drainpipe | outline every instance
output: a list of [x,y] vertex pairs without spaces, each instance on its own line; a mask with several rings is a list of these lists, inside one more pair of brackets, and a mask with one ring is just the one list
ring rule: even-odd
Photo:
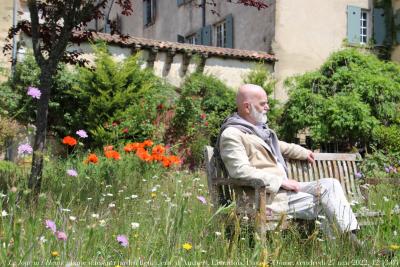
[[104,33],[106,33],[106,31],[108,24],[109,18],[113,5],[115,1],[116,0],[112,0],[111,4],[106,16],[105,17],[105,22],[103,30]]
[[[13,37],[12,54],[12,77],[14,78],[16,62],[17,60],[17,43],[16,36],[14,33]],[[17,13],[16,0],[14,0],[13,3],[13,28],[17,27],[16,26],[16,19]]]
[[206,0],[202,0],[202,27],[205,27],[206,25]]

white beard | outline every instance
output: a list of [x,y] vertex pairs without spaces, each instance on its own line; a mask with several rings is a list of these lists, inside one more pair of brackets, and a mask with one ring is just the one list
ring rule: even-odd
[[263,124],[267,123],[268,119],[266,113],[267,112],[258,112],[254,106],[253,104],[250,105],[251,109],[250,112],[250,116],[258,123]]

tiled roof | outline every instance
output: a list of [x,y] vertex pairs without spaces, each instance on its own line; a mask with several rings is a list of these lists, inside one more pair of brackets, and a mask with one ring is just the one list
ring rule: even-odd
[[[92,32],[90,38],[93,40],[102,40],[108,43],[115,44],[124,47],[134,47],[158,49],[160,51],[170,51],[172,50],[178,52],[190,52],[194,54],[207,54],[208,56],[229,57],[245,59],[272,61],[278,60],[272,55],[262,51],[256,51],[237,49],[224,48],[218,47],[199,45],[194,45],[183,43],[172,42],[128,36],[129,37],[122,37],[118,35],[113,35],[104,33]],[[82,33],[78,32],[74,32],[74,37],[78,37],[81,41]]]

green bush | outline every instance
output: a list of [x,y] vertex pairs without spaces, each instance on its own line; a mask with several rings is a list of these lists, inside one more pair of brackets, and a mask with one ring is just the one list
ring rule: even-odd
[[379,148],[384,149],[388,153],[396,153],[396,152],[400,153],[400,126],[398,125],[392,125],[388,127],[384,126],[381,126],[374,128],[373,133],[373,139],[376,144]]
[[161,126],[155,123],[157,117],[170,107],[176,94],[172,86],[166,84],[153,74],[151,70],[141,68],[140,54],[134,55],[120,62],[115,61],[109,53],[105,44],[100,44],[94,47],[96,57],[95,62],[95,69],[79,68],[77,78],[77,82],[68,93],[76,98],[77,106],[76,114],[81,114],[81,127],[91,132],[91,136],[96,144],[115,143],[116,140],[127,138],[138,140],[154,137]]
[[332,54],[319,70],[288,79],[285,83],[289,90],[289,101],[285,104],[282,119],[282,134],[286,140],[294,140],[298,132],[304,129],[308,129],[315,146],[329,142],[335,142],[345,147],[357,145],[361,146],[373,143],[372,133],[374,128],[380,125],[390,125],[399,123],[400,100],[400,66],[395,63],[381,61],[373,55],[360,52],[355,49],[347,49]]
[[[11,117],[23,124],[34,123],[36,118],[36,112],[35,114],[37,100],[27,96],[27,88],[30,86],[38,87],[39,81],[40,70],[35,61],[33,55],[28,53],[23,61],[16,65],[16,70],[14,79],[10,78],[5,82],[0,85],[0,114],[6,116]],[[80,114],[75,112],[75,107],[74,98],[64,93],[71,88],[75,77],[74,73],[65,64],[60,64],[52,88],[49,106],[48,120],[49,130],[56,132],[61,136],[69,133],[71,126],[80,121]]]
[[222,82],[213,76],[207,75],[200,73],[193,73],[184,82],[181,89],[181,94],[176,104],[175,116],[172,123],[172,127],[169,131],[171,141],[180,143],[187,149],[186,153],[187,159],[185,160],[194,166],[199,166],[203,160],[202,152],[205,144],[214,144],[219,133],[220,127],[223,121],[227,116],[235,111],[236,107],[234,91],[229,88]]

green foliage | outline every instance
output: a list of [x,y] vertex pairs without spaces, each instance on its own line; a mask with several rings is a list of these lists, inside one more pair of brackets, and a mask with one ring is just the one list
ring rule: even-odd
[[384,149],[386,153],[400,153],[400,126],[398,125],[392,125],[388,127],[384,126],[381,126],[374,128],[373,133],[373,139],[376,144],[379,148]]
[[96,57],[95,62],[95,69],[79,68],[77,78],[77,82],[69,93],[75,97],[78,104],[76,113],[81,114],[81,118],[80,122],[82,127],[90,131],[95,142],[100,145],[114,141],[122,138],[132,138],[136,140],[141,140],[147,138],[152,138],[159,127],[155,122],[158,116],[169,107],[174,98],[175,93],[172,87],[163,82],[148,69],[142,69],[140,59],[139,61],[140,54],[134,55],[120,62],[115,61],[109,53],[105,44],[100,44],[94,47]]
[[[40,70],[36,63],[32,54],[27,54],[24,60],[16,65],[15,79],[10,78],[5,82],[0,85],[0,114],[11,117],[24,124],[29,123],[34,123],[36,116],[35,112],[36,108],[37,100],[27,96],[27,88],[30,86],[38,87],[39,83]],[[75,121],[79,120],[79,114],[74,113],[75,110],[74,99],[65,93],[72,85],[75,82],[73,74],[66,65],[60,64],[53,84],[49,106],[48,123],[50,131],[54,131],[61,135],[67,134],[71,126]],[[71,114],[76,114],[75,120],[71,116]]]
[[223,83],[215,77],[196,72],[189,76],[185,81],[181,89],[181,94],[176,104],[176,113],[172,123],[172,138],[180,138],[185,147],[189,149],[188,161],[195,165],[200,165],[202,158],[203,148],[205,144],[214,143],[219,133],[220,126],[225,118],[230,114],[234,112],[236,108],[235,99],[235,93]]
[[361,170],[364,177],[371,178],[385,178],[392,177],[392,178],[396,177],[400,178],[400,151],[388,153],[386,151],[377,149],[374,148],[372,154],[367,154],[360,167]]
[[268,113],[268,123],[271,128],[275,130],[279,130],[279,126],[277,122],[278,118],[281,116],[282,110],[279,106],[279,101],[271,97],[275,89],[276,81],[263,63],[262,62],[255,65],[255,66],[244,80],[244,84],[255,84],[260,86],[264,89],[267,94],[269,98],[269,104],[270,110]]
[[285,84],[289,89],[289,100],[285,106],[285,110],[282,120],[282,133],[286,139],[291,140],[296,136],[297,132],[303,129],[309,129],[312,138],[316,145],[327,142],[335,142],[353,145],[370,143],[372,139],[372,130],[379,125],[399,124],[400,98],[400,66],[395,63],[381,61],[372,55],[360,52],[354,49],[347,49],[331,55],[318,71],[308,73],[288,79]]

